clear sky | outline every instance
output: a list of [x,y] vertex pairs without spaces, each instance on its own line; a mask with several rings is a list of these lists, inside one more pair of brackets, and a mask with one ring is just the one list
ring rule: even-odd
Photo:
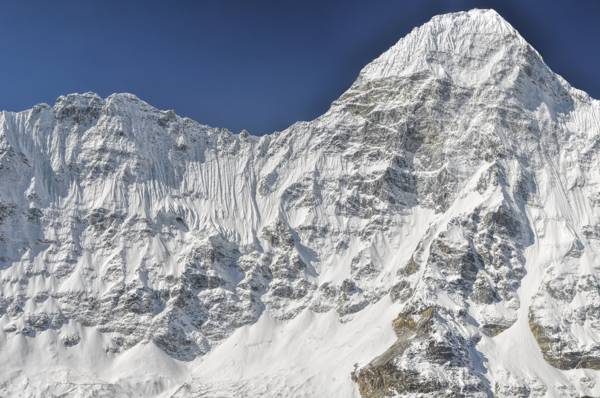
[[543,56],[547,64],[576,87],[600,99],[600,1],[541,1],[325,0],[203,0],[139,0],[8,0],[0,3],[0,109],[24,110],[39,102],[54,103],[57,96],[67,93],[93,91],[103,96],[116,92],[130,92],[160,108],[173,109],[202,123],[228,128],[236,132],[245,127],[254,135],[280,130],[299,120],[309,120],[319,115],[352,83],[360,69],[416,26],[441,13],[474,8],[494,8],[510,22]]

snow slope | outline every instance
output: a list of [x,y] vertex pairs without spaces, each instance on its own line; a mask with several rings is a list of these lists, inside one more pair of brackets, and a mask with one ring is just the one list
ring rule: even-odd
[[53,106],[41,104],[26,112],[0,114],[0,396],[149,397],[414,397],[437,396],[559,397],[600,396],[600,282],[597,262],[600,238],[600,104],[553,73],[534,49],[493,10],[474,10],[438,16],[416,29],[363,69],[354,83],[321,117],[260,138],[206,126],[153,107],[130,94],[116,94],[104,99],[90,93],[61,96]]

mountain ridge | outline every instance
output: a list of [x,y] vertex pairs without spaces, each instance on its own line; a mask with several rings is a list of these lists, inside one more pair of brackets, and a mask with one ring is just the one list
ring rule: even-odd
[[[419,31],[424,30],[428,32],[429,38],[436,35],[429,32],[436,26],[444,32],[444,25],[448,24],[449,20],[464,19],[477,21],[476,26],[485,26],[500,27],[499,31],[507,33],[518,41],[520,45],[533,51],[542,63],[543,57],[520,35],[518,31],[499,14],[494,9],[476,9],[478,8],[467,11],[462,11],[445,14],[437,15],[427,22],[419,27],[416,27],[373,61],[363,67],[357,76],[357,81],[361,80],[362,75],[368,75],[370,69],[374,69],[388,57],[398,56],[398,47],[405,47],[409,44],[403,45],[408,40],[418,41],[412,37],[418,36]],[[573,87],[560,75],[552,71],[552,69],[544,63],[546,67],[557,78],[571,89],[594,101],[600,101],[592,97],[584,90]],[[148,106],[154,107],[134,94],[126,92],[112,93],[103,100],[109,100],[114,97],[122,96],[131,99],[135,102],[141,101]],[[86,97],[92,95],[102,99],[98,94],[90,91],[85,93],[72,93],[59,96],[57,102],[62,99],[73,98],[80,96]],[[53,107],[48,104],[42,102],[32,106],[32,108],[21,111],[3,111],[11,114],[16,113],[26,112],[35,108]],[[249,132],[249,135],[259,137],[276,133],[287,130],[296,123],[305,123],[310,121],[296,121],[286,128],[282,130],[260,135],[254,135]],[[194,120],[198,124],[208,127],[229,130],[221,127],[205,125],[188,117],[181,117],[184,119]],[[488,32],[489,35],[494,32]],[[163,110],[166,112],[171,110]]]
[[[160,111],[131,94],[114,94],[105,99],[91,93],[61,96],[53,107],[41,104],[25,112],[0,114],[0,342],[7,371],[0,375],[0,391],[7,396],[43,396],[47,394],[186,397],[243,396],[532,396],[571,396],[600,394],[598,327],[599,286],[594,259],[597,254],[600,219],[597,176],[600,104],[550,71],[536,51],[496,12],[475,10],[440,16],[412,32],[363,70],[355,82],[322,116],[261,137],[209,127],[167,111]],[[446,50],[458,48],[464,58]]]

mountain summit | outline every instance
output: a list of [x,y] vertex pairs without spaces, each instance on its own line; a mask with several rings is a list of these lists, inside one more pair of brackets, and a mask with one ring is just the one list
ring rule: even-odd
[[528,51],[534,52],[521,36],[502,17],[492,10],[474,10],[467,12],[462,12],[434,17],[431,21],[415,29],[391,48],[364,68],[359,77],[369,80],[413,75],[417,73],[426,72],[438,77],[451,79],[458,84],[471,85],[483,84],[493,76],[507,68],[506,63],[518,61]]
[[282,397],[575,397],[600,395],[600,217],[600,103],[556,76],[532,47],[493,10],[474,10],[438,16],[412,32],[361,71],[356,81],[321,117],[263,137],[209,127],[155,108],[131,94],[115,94],[105,99],[91,93],[61,96],[53,106],[42,104],[24,112],[0,114],[0,395],[10,397]]

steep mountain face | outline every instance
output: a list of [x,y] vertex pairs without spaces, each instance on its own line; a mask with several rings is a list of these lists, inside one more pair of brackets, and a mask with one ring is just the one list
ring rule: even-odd
[[439,16],[415,30],[362,70],[356,82],[318,120],[296,123],[284,131],[261,137],[207,127],[169,111],[159,111],[131,94],[115,94],[105,99],[90,93],[60,97],[53,107],[44,104],[20,113],[2,112],[0,123],[0,396],[322,397],[573,397],[600,396],[600,104],[555,75],[531,46],[494,11],[474,10]]

